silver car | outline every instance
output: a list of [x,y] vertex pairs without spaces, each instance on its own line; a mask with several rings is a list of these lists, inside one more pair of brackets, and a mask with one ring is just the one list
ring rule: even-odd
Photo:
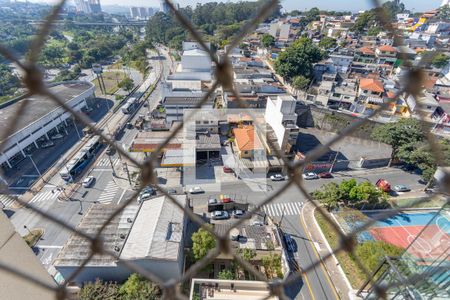
[[211,218],[214,220],[219,220],[228,219],[229,217],[229,215],[227,211],[215,211],[211,213]]

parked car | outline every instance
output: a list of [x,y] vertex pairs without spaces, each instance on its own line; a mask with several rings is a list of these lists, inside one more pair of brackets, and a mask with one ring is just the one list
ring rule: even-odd
[[329,172],[322,172],[318,174],[319,178],[333,178],[333,175]]
[[176,189],[168,189],[167,192],[169,194],[177,194],[177,193]]
[[133,124],[130,122],[129,121],[126,125],[126,128],[131,129],[133,128]]
[[215,198],[209,198],[208,201],[208,205],[214,205],[219,203],[217,199]]
[[296,243],[295,242],[289,234],[285,234],[284,237],[285,242],[287,249],[289,252],[293,252],[297,251]]
[[60,133],[58,133],[56,134],[51,136],[50,138],[54,140],[59,139],[65,138],[64,137],[64,135]]
[[53,147],[55,144],[51,141],[44,141],[39,144],[40,148],[46,148]]
[[385,192],[390,192],[391,190],[391,186],[389,182],[386,180],[381,178],[377,180],[376,185],[379,189]]
[[263,221],[259,219],[254,219],[251,224],[251,225],[256,226],[263,226],[265,225]]
[[238,210],[234,210],[233,213],[233,217],[236,218],[240,218],[244,216],[245,214],[246,213],[242,210],[236,209]]
[[231,196],[222,194],[221,196],[220,194],[220,200],[224,203],[230,203],[234,201],[232,199]]
[[271,176],[270,175],[270,179],[273,181],[281,181],[285,180],[285,176],[284,176],[280,174],[275,174]]
[[109,155],[113,155],[115,153],[116,149],[113,147],[109,146],[106,151],[106,154]]
[[94,182],[95,181],[95,177],[93,176],[88,176],[83,180],[82,185],[83,187],[87,188],[91,187],[91,186]]
[[142,193],[138,196],[137,201],[139,203],[140,203],[146,200],[151,198],[153,194],[149,192],[146,192]]
[[319,178],[317,174],[313,172],[310,172],[302,174],[303,179],[308,180],[318,179]]
[[148,193],[152,195],[156,195],[156,189],[150,186],[146,186],[148,187],[144,187],[141,192],[141,194]]
[[229,217],[229,215],[227,211],[215,211],[211,213],[211,218],[214,220],[219,220],[228,219]]
[[223,172],[226,173],[233,173],[233,169],[232,169],[228,167],[224,166],[223,168]]
[[411,189],[408,187],[404,185],[395,185],[393,188],[394,191],[397,192],[409,192]]
[[197,186],[190,188],[189,191],[190,194],[196,194],[203,193],[204,191],[201,187]]

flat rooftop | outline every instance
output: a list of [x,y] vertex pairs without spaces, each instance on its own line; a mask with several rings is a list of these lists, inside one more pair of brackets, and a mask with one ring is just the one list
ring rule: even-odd
[[[14,121],[15,124],[15,131],[13,135],[38,120],[42,118],[60,106],[48,97],[39,95],[34,95],[8,104],[4,104],[0,106],[0,127],[5,128]],[[64,102],[68,102],[77,96],[90,89],[93,85],[87,82],[78,82],[76,83],[64,83],[48,88],[52,93],[59,96]],[[21,118],[17,118],[17,111],[23,102],[28,102],[27,107],[20,117]]]
[[[104,242],[104,248],[119,255],[125,243],[126,238],[132,226],[137,214],[139,207],[136,205],[129,205],[105,227],[101,235]],[[90,249],[91,245],[89,241],[73,233],[59,254],[54,263],[55,266],[79,266],[91,253]],[[92,236],[95,236],[102,225],[113,213],[117,209],[117,205],[112,205],[94,204],[85,215],[76,229]],[[115,266],[117,260],[109,255],[97,255],[93,256],[87,266]]]

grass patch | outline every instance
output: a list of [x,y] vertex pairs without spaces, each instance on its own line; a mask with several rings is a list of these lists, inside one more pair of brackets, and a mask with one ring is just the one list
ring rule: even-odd
[[[349,255],[345,252],[340,252],[336,254],[336,256],[343,270],[351,284],[354,289],[359,288],[364,282],[366,278],[363,272]],[[326,238],[329,244],[332,249],[339,247],[339,238],[336,232],[333,227],[329,224],[321,213],[316,210],[315,213],[315,217],[321,229],[323,234]]]
[[35,245],[40,239],[44,232],[42,229],[34,229],[30,231],[32,232],[27,234],[27,235],[23,237],[26,242],[30,247],[34,247]]
[[[340,252],[335,256],[339,262],[350,283],[354,289],[359,289],[367,279],[366,275],[356,262],[356,257],[361,262],[370,273],[376,270],[380,263],[384,260],[385,256],[399,256],[404,251],[403,249],[383,241],[365,241],[356,245],[354,253]],[[339,247],[339,236],[332,226],[330,226],[323,215],[319,212],[315,210],[315,217],[323,233],[332,249],[335,249]],[[363,217],[356,211],[346,211],[345,213],[350,215],[354,221],[360,221]],[[375,276],[375,281],[381,273],[379,271]]]
[[[106,92],[106,94],[112,95],[113,94],[119,89],[118,87],[118,83],[122,81],[123,79],[127,78],[127,75],[123,72],[104,72],[102,75],[105,86]],[[97,91],[101,91],[98,79],[96,78],[91,82],[93,82],[95,86]]]
[[417,199],[419,198],[412,198],[396,199],[392,199],[388,202],[392,205],[392,207],[413,208],[423,208],[442,207],[446,202],[446,201],[444,197],[436,197],[438,198],[427,199],[429,200],[419,203],[414,203],[419,200]]

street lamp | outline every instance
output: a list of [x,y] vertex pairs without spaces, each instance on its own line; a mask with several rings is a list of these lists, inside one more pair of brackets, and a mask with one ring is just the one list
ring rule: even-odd
[[27,230],[29,233],[29,234],[33,235],[33,234],[30,230],[26,225],[23,225],[23,228]]
[[32,157],[31,155],[27,155],[30,159],[39,176],[41,177],[42,175],[37,166],[32,158]]

